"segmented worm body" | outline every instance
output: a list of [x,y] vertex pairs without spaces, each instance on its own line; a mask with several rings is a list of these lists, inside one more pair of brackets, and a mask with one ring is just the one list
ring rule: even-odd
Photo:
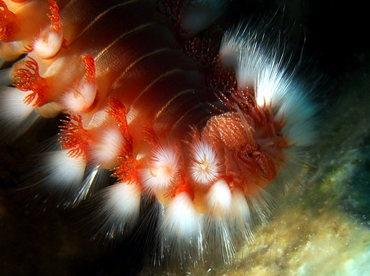
[[[0,117],[6,136],[28,128],[35,118],[55,116],[61,112],[66,113],[66,119],[62,120],[58,140],[59,149],[46,154],[41,166],[42,184],[62,195],[67,205],[75,206],[92,195],[98,207],[96,214],[97,234],[111,238],[130,232],[141,220],[140,207],[146,197],[155,198],[159,207],[159,226],[157,230],[162,255],[170,255],[173,250],[182,258],[200,259],[205,252],[218,248],[226,261],[234,254],[234,243],[248,236],[253,216],[263,216],[269,204],[263,196],[265,187],[295,180],[297,155],[313,141],[313,128],[310,122],[313,112],[305,97],[297,89],[274,52],[270,53],[262,48],[253,38],[253,32],[237,30],[228,32],[212,49],[194,35],[215,20],[223,6],[221,2],[207,7],[203,2],[135,0],[128,1],[108,0],[101,1],[79,0],[0,0],[0,55],[3,60],[13,61],[26,54],[2,73]],[[108,170],[117,182],[96,193],[98,175]],[[206,20],[195,20],[197,13],[213,15]]]

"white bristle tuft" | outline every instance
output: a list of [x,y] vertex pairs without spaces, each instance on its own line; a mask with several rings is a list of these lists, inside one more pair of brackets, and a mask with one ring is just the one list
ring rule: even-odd
[[240,35],[234,34],[230,32],[228,32],[224,37],[220,46],[220,55],[222,63],[226,66],[230,67],[237,68],[239,60],[240,55],[244,45],[242,38],[242,34]]
[[217,157],[215,152],[210,145],[200,142],[196,142],[192,147],[193,155],[193,159],[190,166],[190,173],[192,178],[196,183],[204,185],[209,185],[213,183],[219,176],[220,168],[220,163]]
[[149,191],[154,193],[162,191],[170,186],[173,182],[178,172],[178,157],[176,153],[171,149],[159,148],[153,154],[148,168],[142,170],[141,176],[145,189]]
[[96,87],[95,83],[90,82],[84,79],[82,79],[77,86],[71,89],[63,95],[62,100],[61,100],[66,109],[74,113],[84,112],[89,108],[90,108],[94,101],[97,93]]
[[171,199],[171,200],[162,210],[160,219],[159,236],[161,243],[161,254],[168,255],[168,263],[175,263],[180,260],[183,264],[194,258],[199,259],[203,258],[204,243],[203,238],[203,222],[204,216],[198,212],[189,194],[185,192],[182,192]]
[[101,198],[102,202],[97,214],[99,219],[99,233],[104,233],[107,238],[111,239],[122,236],[124,234],[128,234],[137,223],[140,213],[141,189],[137,183],[122,182],[124,183],[117,183],[104,189]]
[[11,87],[0,87],[0,123],[4,128],[3,135],[8,135],[13,137],[10,138],[14,138],[21,134],[30,127],[39,116],[35,111],[34,113],[35,107],[31,104],[33,103],[27,104],[24,101],[25,96],[27,96],[27,93]]
[[238,241],[244,241],[250,238],[252,234],[251,233],[251,225],[252,221],[251,217],[250,208],[248,203],[243,192],[239,188],[235,188],[233,192],[232,197],[232,203],[231,208],[228,219],[228,223],[233,240]]
[[19,124],[27,118],[32,112],[36,107],[31,104],[33,103],[27,104],[24,102],[25,96],[27,96],[26,92],[21,91],[16,88],[8,87],[1,87],[0,90],[1,117],[1,121],[8,121],[11,125]]
[[293,76],[288,73],[284,64],[282,63],[283,55],[273,48],[268,51],[262,47],[261,42],[257,42],[255,33],[248,31],[243,31],[239,28],[234,32],[229,32],[224,38],[221,45],[221,57],[224,64],[235,68],[237,81],[239,88],[244,89],[248,86],[253,86],[256,90],[256,101],[259,106],[270,105],[275,109],[275,120],[283,120],[287,121],[282,133],[287,136],[290,141],[298,146],[308,146],[314,141],[315,137],[314,124],[312,118],[316,112],[315,108],[302,93],[301,89],[297,84],[293,82]]
[[287,91],[289,85],[289,81],[285,79],[286,72],[280,61],[275,55],[274,51],[267,52],[257,41],[254,33],[246,30],[242,31],[240,28],[233,32],[227,33],[222,42],[220,51],[223,63],[228,66],[231,66],[235,68],[238,86],[240,89],[244,89],[249,86],[252,86],[256,88],[256,98],[257,104],[261,106],[265,104],[280,102]]
[[269,105],[271,104],[275,106],[280,103],[282,99],[286,97],[286,93],[290,90],[290,84],[284,77],[284,71],[275,64],[270,64],[263,68],[258,76],[256,84],[257,89],[256,92],[256,101],[259,106],[263,106],[265,104]]
[[290,94],[279,107],[278,111],[274,117],[278,120],[282,118],[286,119],[287,123],[283,130],[283,134],[287,136],[290,141],[297,144],[297,146],[307,146],[311,145],[314,141],[316,137],[315,122],[312,118],[316,112],[316,107],[310,103],[306,97],[300,93],[298,93],[298,87],[293,87],[292,88],[292,92],[294,88],[296,93]]
[[86,159],[82,156],[73,158],[68,155],[68,150],[59,150],[47,154],[42,167],[46,176],[43,180],[43,184],[45,184],[48,188],[59,191],[69,193],[73,197],[79,189],[83,180],[85,170],[86,166]]
[[102,169],[98,166],[92,166],[94,167],[88,166],[91,168],[87,168],[86,171],[88,171],[85,175],[85,177],[79,188],[78,192],[75,193],[73,200],[69,201],[68,203],[68,201],[63,205],[68,205],[70,202],[73,207],[79,205],[80,203],[88,198],[102,187],[107,181],[109,177],[109,171],[104,169]]
[[162,231],[166,232],[170,237],[174,237],[177,239],[195,239],[199,234],[201,230],[201,224],[200,215],[196,209],[190,196],[190,195],[185,192],[182,192],[173,198],[165,210],[164,216],[161,227]]
[[267,218],[271,215],[275,202],[273,197],[266,191],[262,189],[260,189],[258,195],[251,197],[249,197],[249,203],[251,208],[250,208],[253,219],[258,222],[266,222]]
[[239,189],[235,189],[233,192],[232,196],[231,215],[231,219],[236,221],[235,222],[239,225],[241,225],[250,221],[250,211],[248,203],[243,192]]
[[205,229],[205,237],[207,244],[208,258],[213,259],[217,259],[222,257],[222,261],[226,263],[230,262],[235,255],[236,248],[235,247],[234,241],[232,238],[232,230],[231,232],[229,221],[227,216],[210,216],[206,218]]
[[97,164],[101,165],[101,167],[109,169],[113,167],[116,164],[118,156],[121,153],[124,140],[121,133],[117,127],[109,127],[109,128],[102,130],[97,139],[97,141],[91,148],[90,152],[92,161]]
[[63,36],[61,32],[57,32],[55,31],[50,27],[41,33],[40,36],[35,42],[33,46],[34,52],[38,54],[41,58],[45,59],[49,59],[55,56],[58,52],[62,46],[63,40]]
[[211,214],[215,216],[224,216],[228,214],[230,210],[232,203],[232,196],[231,191],[226,181],[222,179],[220,179],[212,185],[207,193],[206,198],[207,203]]

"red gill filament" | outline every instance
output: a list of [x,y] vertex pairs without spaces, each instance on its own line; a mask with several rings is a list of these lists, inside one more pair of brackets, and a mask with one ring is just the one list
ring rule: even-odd
[[61,26],[60,21],[59,8],[57,3],[53,0],[48,0],[48,4],[51,14],[46,15],[50,18],[51,22],[51,28],[56,32],[61,32]]
[[86,151],[89,145],[93,143],[93,137],[91,133],[83,127],[82,117],[79,115],[69,115],[66,120],[61,120],[61,122],[65,124],[60,126],[60,130],[58,142],[62,145],[62,149],[68,150],[69,157],[73,158],[77,158],[81,156],[86,156]]
[[18,89],[26,92],[31,91],[31,93],[26,96],[24,100],[26,104],[31,104],[31,103],[35,106],[41,106],[46,103],[46,97],[48,89],[48,85],[46,79],[39,75],[39,67],[37,61],[31,57],[29,57],[21,63],[26,68],[17,69],[13,78],[13,83]]

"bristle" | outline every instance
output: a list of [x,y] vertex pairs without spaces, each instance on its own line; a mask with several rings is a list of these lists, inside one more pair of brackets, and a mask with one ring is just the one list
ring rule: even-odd
[[193,145],[192,143],[193,159],[190,166],[190,173],[194,181],[199,184],[207,186],[211,184],[219,177],[220,171],[220,161],[217,157],[216,153],[210,145],[201,142],[197,142]]
[[74,197],[78,191],[81,186],[84,176],[86,165],[86,159],[82,156],[75,158],[70,157],[67,150],[58,150],[60,151],[48,152],[44,158],[43,163],[40,169],[42,170],[40,176],[45,175],[41,182],[44,187],[55,193],[60,193],[68,197]]
[[266,222],[272,213],[276,205],[276,202],[275,202],[273,197],[266,191],[262,189],[260,189],[258,195],[254,197],[250,197],[249,200],[250,204],[249,204],[251,212],[251,218],[253,219],[254,223],[257,223]]
[[33,46],[35,52],[41,57],[45,59],[47,59],[51,58],[57,54],[57,53],[60,49],[62,45],[63,37],[61,34],[51,30],[46,30],[40,34],[40,36],[35,42]]
[[[81,203],[85,201],[103,187],[104,187],[109,179],[109,172],[106,170],[100,168],[100,166],[93,166],[91,169],[88,165],[85,171],[85,176],[83,181],[80,186],[78,191],[75,194],[74,199],[70,203],[71,206],[74,207],[78,206]],[[69,202],[66,203],[69,204]]]
[[220,45],[220,53],[222,62],[227,66],[232,66],[235,70],[235,71],[239,89],[243,89],[248,86],[255,86],[261,71],[267,65],[266,62],[268,60],[267,53],[262,52],[261,49],[254,38],[252,33],[240,27],[235,30],[226,33]]
[[288,84],[284,78],[285,73],[285,69],[276,58],[274,51],[265,51],[262,47],[262,43],[256,40],[256,34],[245,29],[239,28],[236,31],[227,33],[222,42],[220,51],[223,62],[227,65],[232,66],[235,68],[238,87],[242,89],[249,86],[257,87],[256,96],[256,101],[260,106],[271,103],[275,104],[280,102],[281,98],[285,95]]
[[233,192],[232,197],[232,201],[230,215],[231,224],[235,226],[234,227],[235,231],[245,231],[242,229],[248,229],[248,225],[249,227],[251,223],[251,217],[250,208],[245,196],[243,192],[239,189],[235,189]]
[[[32,103],[28,104],[25,103],[24,100],[26,93],[15,88],[11,87],[0,87],[0,123],[4,127],[2,135],[11,135],[12,140],[29,128],[37,118],[39,116],[34,112],[35,108]],[[5,136],[4,139],[8,139]]]
[[76,81],[76,84],[68,91],[64,94],[61,101],[65,105],[66,109],[73,113],[84,113],[89,110],[93,104],[97,94],[95,65],[94,58],[88,55],[82,56],[82,60],[85,66],[85,74],[80,80]]
[[62,102],[64,106],[66,106],[69,111],[75,113],[83,112],[89,108],[93,103],[95,99],[96,95],[96,89],[95,84],[81,80],[81,82],[74,88],[68,91],[63,95]]
[[280,54],[278,49],[268,51],[264,49],[261,41],[256,41],[256,35],[253,31],[243,30],[239,28],[234,32],[230,32],[224,37],[220,50],[224,63],[233,66],[236,72],[238,87],[243,88],[252,85],[256,87],[256,102],[259,106],[272,105],[275,109],[275,117],[276,121],[283,120],[287,121],[283,133],[287,135],[292,142],[296,142],[300,146],[306,146],[312,144],[315,138],[314,121],[312,118],[316,112],[315,106],[308,100],[306,95],[303,95],[302,88],[297,82],[293,80],[293,76],[286,71],[287,64],[282,63],[283,57],[283,53]]
[[116,164],[118,156],[121,152],[122,146],[124,142],[122,135],[117,127],[112,126],[102,130],[101,133],[98,134],[96,143],[92,146],[90,150],[91,158],[92,162],[100,165],[104,168],[112,168]]
[[280,68],[279,64],[265,64],[260,70],[256,78],[256,87],[258,88],[256,94],[256,101],[258,105],[262,106],[265,104],[272,104],[275,106],[279,105],[289,89],[291,88],[288,80],[284,78],[284,68]]
[[171,185],[175,178],[178,172],[178,157],[176,153],[172,150],[167,148],[159,148],[152,153],[152,157],[149,165],[147,169],[142,170],[141,178],[142,178],[144,188],[150,192],[158,192],[162,191],[166,189]]
[[317,107],[311,103],[309,101],[305,95],[302,95],[302,91],[298,85],[292,85],[286,88],[296,92],[294,93],[290,92],[289,97],[285,97],[278,109],[278,113],[274,116],[278,119],[283,117],[287,119],[287,124],[285,128],[284,127],[284,132],[291,141],[295,141],[299,147],[303,147],[312,145],[315,140],[316,136],[314,115],[316,112]]
[[53,0],[49,0],[48,5],[51,13],[47,15],[50,18],[51,22],[50,26],[45,29],[40,33],[33,46],[34,51],[43,59],[49,59],[55,56],[62,46],[63,40],[63,34],[60,25],[59,9],[57,3]]
[[228,220],[226,216],[212,216],[206,217],[205,228],[205,239],[207,242],[207,251],[208,255],[207,258],[213,260],[221,261],[224,263],[228,263],[234,258],[236,251],[236,246],[235,241],[232,237],[232,229],[230,229],[230,225]]
[[188,263],[191,258],[202,259],[204,241],[203,240],[203,217],[196,209],[192,200],[189,194],[185,192],[183,192],[172,198],[169,204],[163,209],[163,215],[160,219],[160,224],[158,236],[162,245],[163,254],[168,255],[168,262],[177,262],[180,260],[183,264]]
[[216,181],[210,188],[206,196],[207,200],[208,207],[210,210],[211,215],[218,216],[227,216],[231,209],[232,201],[232,195],[229,186],[225,180],[221,179],[217,181]]
[[5,121],[9,121],[9,124],[19,124],[23,121],[34,111],[35,107],[31,104],[25,104],[24,100],[26,93],[15,88],[9,87],[1,87],[0,95],[1,99],[1,118]]
[[94,237],[100,239],[102,235],[109,239],[119,238],[123,235],[129,234],[134,226],[135,226],[138,220],[140,212],[141,190],[137,183],[118,183],[102,190],[101,194],[96,196],[95,203],[99,205],[96,212],[93,215],[97,225],[96,226],[97,230]]
[[182,192],[173,198],[166,208],[165,208],[163,221],[162,222],[161,230],[168,234],[168,236],[176,240],[180,239],[189,240],[189,239],[193,240],[197,238],[200,234],[201,228],[201,224],[200,215],[196,209],[192,200],[190,196],[186,192]]

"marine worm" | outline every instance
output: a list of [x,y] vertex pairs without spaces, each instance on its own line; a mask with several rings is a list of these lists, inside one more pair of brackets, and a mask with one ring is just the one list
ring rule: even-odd
[[[250,238],[252,222],[263,218],[270,209],[266,189],[274,185],[282,189],[299,177],[299,164],[307,148],[314,140],[314,107],[285,68],[282,54],[273,47],[267,48],[257,39],[254,31],[241,27],[229,30],[219,38],[203,31],[217,19],[225,5],[222,1],[112,0],[97,1],[85,0],[0,0],[0,56],[3,62],[8,61],[1,72],[0,119],[5,141],[20,135],[37,119],[65,113],[65,118],[60,122],[57,149],[48,152],[39,168],[42,185],[62,198],[64,206],[76,207],[82,202],[91,200],[97,207],[92,216],[96,225],[95,237],[113,239],[131,232],[142,220],[141,207],[148,198],[155,199],[158,213],[159,225],[156,230],[161,256],[177,255],[181,261],[202,259],[209,253],[218,252],[225,262],[233,258],[238,241]],[[108,185],[99,183],[99,174],[110,173],[116,184]]]

